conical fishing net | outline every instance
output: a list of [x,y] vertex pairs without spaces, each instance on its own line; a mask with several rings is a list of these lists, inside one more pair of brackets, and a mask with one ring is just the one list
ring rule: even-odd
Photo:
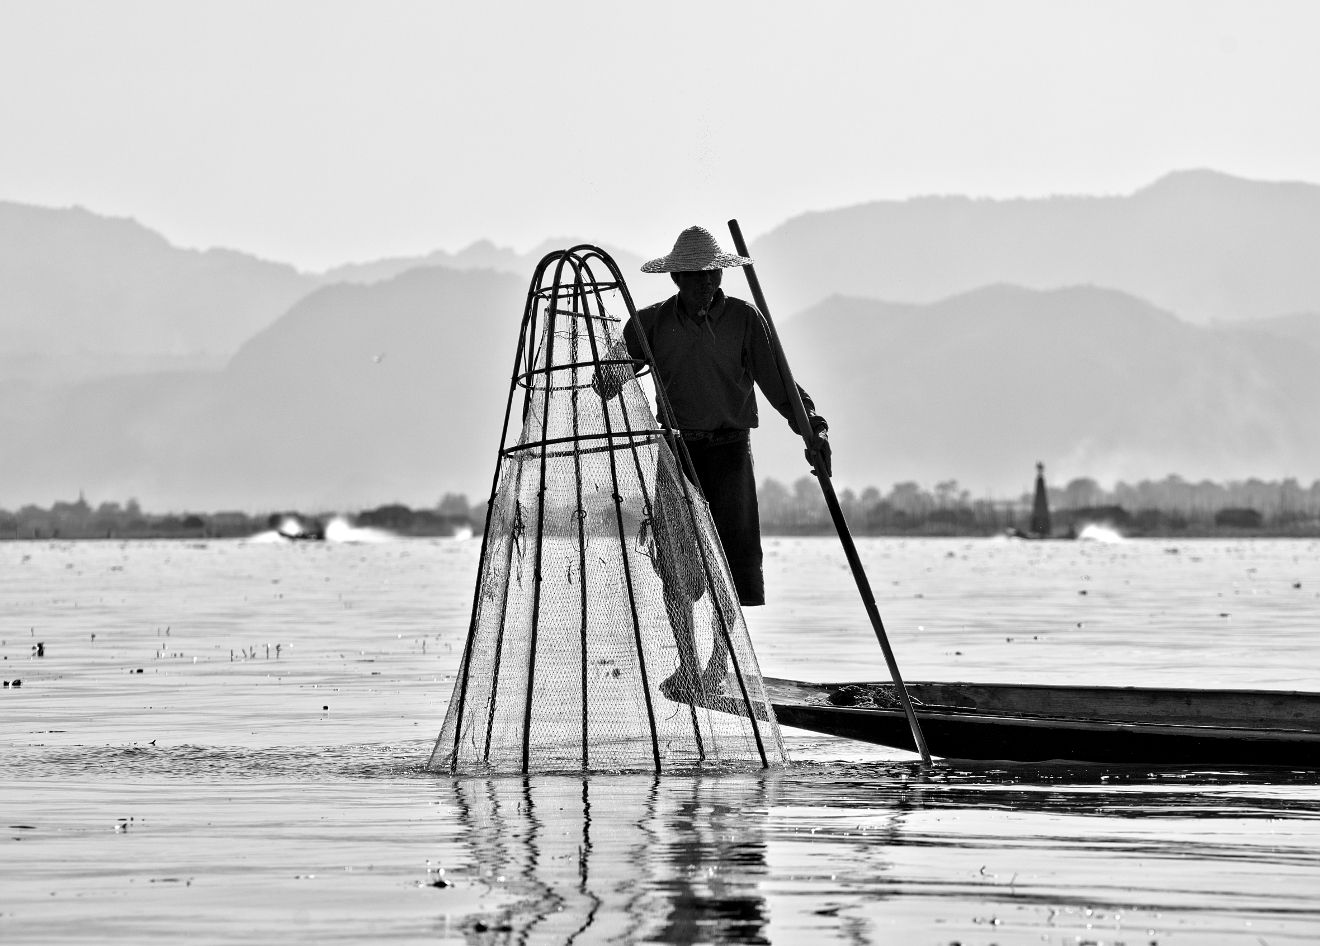
[[[546,256],[533,276],[523,320],[482,550],[468,639],[443,726],[428,765],[433,770],[478,773],[772,766],[784,762],[783,747],[707,503],[684,470],[685,452],[675,455],[621,339],[622,319],[635,311],[617,266],[599,248],[582,246]],[[507,441],[513,423],[520,427],[515,443]]]

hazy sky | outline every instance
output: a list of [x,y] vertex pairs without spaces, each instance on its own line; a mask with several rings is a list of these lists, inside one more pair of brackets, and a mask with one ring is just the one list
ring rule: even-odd
[[1000,197],[1069,193],[1127,193],[1174,169],[1209,167],[1252,178],[1319,181],[1320,2],[1194,0],[940,0],[843,2],[448,2],[411,0],[0,0],[0,199],[133,216],[182,246],[230,246],[311,269],[388,255],[459,249],[480,237],[524,251],[547,237],[576,236],[657,256],[692,221],[720,229],[736,215],[751,238],[796,214],[877,199],[945,192]]

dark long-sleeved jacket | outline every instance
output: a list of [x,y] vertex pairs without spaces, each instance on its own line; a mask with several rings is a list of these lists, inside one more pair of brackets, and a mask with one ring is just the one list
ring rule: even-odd
[[[799,432],[792,414],[786,386],[778,368],[766,323],[756,306],[718,291],[706,316],[699,319],[690,315],[677,295],[638,311],[636,320],[629,320],[622,334],[630,356],[641,361],[649,361],[637,335],[639,322],[653,356],[653,367],[664,386],[674,416],[659,419],[668,426],[679,430],[701,432],[744,430],[758,427],[759,419],[754,387],[759,387],[769,403]],[[815,414],[814,402],[801,386],[797,386],[814,430],[827,429],[824,419]]]

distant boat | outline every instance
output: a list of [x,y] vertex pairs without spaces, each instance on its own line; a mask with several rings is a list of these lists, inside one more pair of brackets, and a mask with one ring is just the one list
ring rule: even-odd
[[[1320,693],[1286,691],[912,682],[906,684],[931,753],[949,759],[1027,762],[1060,761],[1157,765],[1215,764],[1320,769]],[[892,682],[812,683],[768,677],[764,680],[776,718],[783,725],[916,752],[911,731]]]
[[325,539],[325,526],[318,519],[295,513],[277,513],[270,516],[268,524],[280,537],[293,541],[321,541]]

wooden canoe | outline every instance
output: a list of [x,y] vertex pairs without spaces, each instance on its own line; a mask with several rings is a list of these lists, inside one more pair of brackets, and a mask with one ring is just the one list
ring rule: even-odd
[[[931,754],[948,759],[1033,762],[1053,760],[1160,765],[1212,764],[1320,769],[1320,693],[1280,691],[917,682],[906,683]],[[764,679],[779,724],[916,752],[909,726],[891,682],[813,683],[774,678]]]

